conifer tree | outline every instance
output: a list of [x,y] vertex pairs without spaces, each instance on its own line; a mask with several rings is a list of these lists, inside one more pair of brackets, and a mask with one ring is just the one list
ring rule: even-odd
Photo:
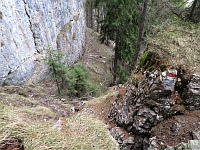
[[114,82],[115,82],[121,72],[125,72],[120,68],[125,68],[130,72],[134,62],[134,52],[137,46],[138,35],[139,25],[141,10],[141,6],[142,1],[140,0],[107,0],[96,0],[96,6],[104,4],[106,13],[105,11],[106,16],[105,17],[103,21],[102,19],[101,34],[101,40],[107,44],[108,44],[110,40],[114,41],[116,45],[114,50],[115,54],[113,64],[113,70]]

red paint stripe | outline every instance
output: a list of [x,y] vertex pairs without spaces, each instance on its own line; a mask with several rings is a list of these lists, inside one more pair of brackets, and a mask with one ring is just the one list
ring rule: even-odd
[[176,74],[170,73],[168,73],[168,76],[171,77],[176,78]]

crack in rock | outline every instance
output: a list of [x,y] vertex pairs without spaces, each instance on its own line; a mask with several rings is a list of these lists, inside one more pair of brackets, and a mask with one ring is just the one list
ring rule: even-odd
[[36,49],[39,54],[40,52],[36,47],[37,45],[36,40],[34,34],[34,30],[33,32],[32,25],[31,18],[29,14],[26,6],[28,6],[25,0],[23,0],[24,4],[24,9],[26,14],[28,18],[28,20],[30,24],[30,30],[32,33],[32,34],[34,41],[33,41]]

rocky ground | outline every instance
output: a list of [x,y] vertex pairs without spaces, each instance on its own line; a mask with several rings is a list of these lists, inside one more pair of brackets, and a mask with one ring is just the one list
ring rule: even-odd
[[200,130],[200,110],[195,110],[197,111],[185,111],[184,115],[181,115],[173,116],[163,121],[152,129],[151,133],[151,137],[152,137],[156,136],[158,144],[161,145],[163,144],[171,146],[175,146],[181,143],[182,142],[186,143],[190,140],[196,139],[193,136],[193,132],[199,132]]
[[[109,117],[116,126],[121,128],[115,128],[112,133],[120,145],[122,149],[131,149],[135,150],[140,149],[146,149],[150,150],[159,149],[164,149],[170,146],[176,146],[183,142],[187,143],[190,140],[199,140],[200,122],[200,109],[199,111],[200,104],[199,100],[200,88],[200,76],[196,74],[192,75],[186,71],[177,68],[169,69],[170,68],[161,69],[158,62],[153,63],[150,61],[155,61],[152,56],[144,65],[147,69],[149,64],[155,64],[150,68],[157,68],[150,71],[143,71],[145,72],[135,71],[132,76],[125,86],[126,86],[126,92],[122,95],[116,96],[115,100],[110,110]],[[157,55],[157,61],[162,62]]]

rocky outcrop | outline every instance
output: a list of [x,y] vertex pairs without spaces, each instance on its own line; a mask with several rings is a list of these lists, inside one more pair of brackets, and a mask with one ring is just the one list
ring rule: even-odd
[[[134,79],[128,84],[125,96],[123,97],[119,95],[113,104],[110,110],[109,118],[115,125],[124,129],[128,134],[128,138],[120,132],[118,135],[118,130],[116,130],[117,135],[113,133],[115,130],[111,132],[114,137],[118,142],[123,150],[145,150],[151,147],[151,140],[150,140],[152,128],[157,125],[164,120],[172,116],[184,114],[186,110],[184,105],[188,100],[189,99],[194,101],[185,104],[189,104],[189,108],[192,106],[193,109],[199,109],[199,87],[200,83],[199,80],[199,76],[193,76],[190,82],[188,80],[188,85],[185,85],[179,89],[181,89],[186,87],[187,97],[183,97],[184,93],[180,93],[175,90],[175,87],[178,88],[178,85],[184,85],[177,82],[182,82],[178,75],[178,71],[175,69],[168,69],[162,72],[158,70],[155,70],[149,73],[145,72],[141,74],[136,75],[136,77],[131,77]],[[173,133],[177,133],[182,124],[175,124],[172,130]],[[129,138],[131,137],[131,143]]]
[[183,143],[183,142],[175,146],[168,146],[162,145],[162,148],[157,144],[156,137],[152,137],[154,138],[150,138],[149,141],[150,146],[149,146],[147,150],[161,150],[159,149],[166,150],[199,150],[200,148],[200,140],[190,140],[186,143]]
[[195,75],[195,73],[192,77],[192,78],[189,84],[188,84],[186,92],[184,94],[185,100],[185,104],[189,110],[199,110],[200,108],[200,77],[199,75]]
[[82,54],[85,41],[85,26],[84,3],[82,0],[73,1],[69,0],[17,0],[15,1],[11,0],[7,0],[0,3],[0,85],[10,85],[12,84],[17,85],[26,83],[28,81],[36,82],[40,80],[44,74],[46,68],[43,62],[43,58],[45,57],[45,48],[50,47],[53,49],[61,49],[65,54],[66,65],[68,66],[73,64],[75,62],[80,58]]
[[22,140],[20,138],[12,137],[8,137],[8,138],[1,141],[0,144],[0,149],[3,150],[25,150],[25,147]]

